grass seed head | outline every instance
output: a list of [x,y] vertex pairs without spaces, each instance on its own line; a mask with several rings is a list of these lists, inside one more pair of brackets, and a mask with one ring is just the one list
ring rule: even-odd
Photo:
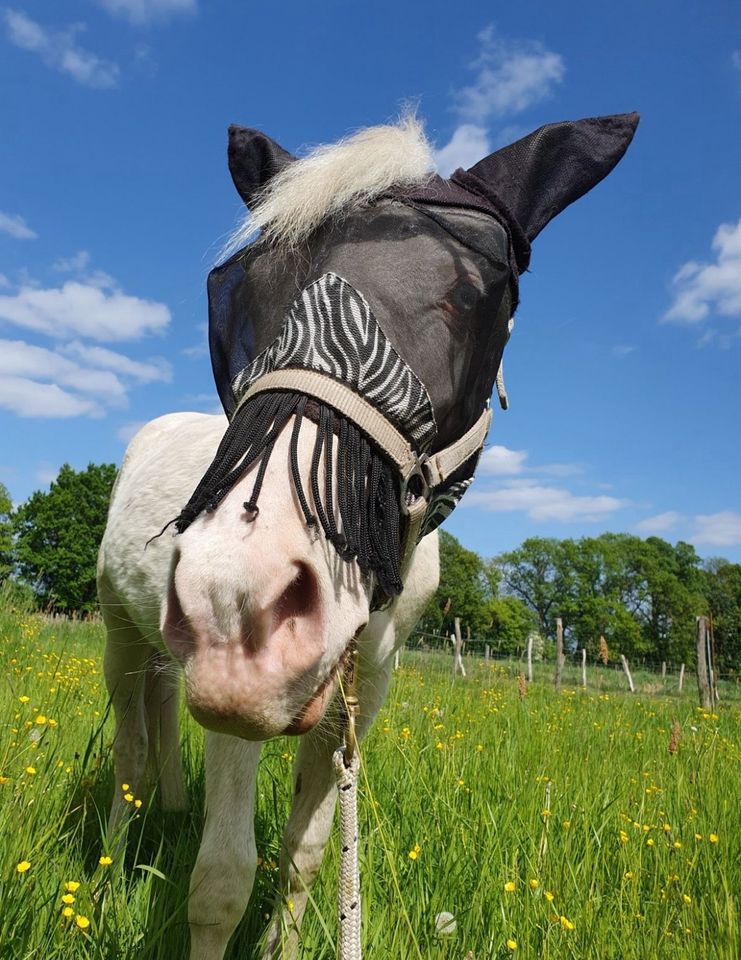
[[599,642],[599,658],[605,666],[609,661],[609,652],[607,643],[605,637],[601,635]]
[[681,737],[681,726],[678,720],[674,718],[672,726],[670,739],[668,745],[668,751],[670,755],[675,755],[678,749]]

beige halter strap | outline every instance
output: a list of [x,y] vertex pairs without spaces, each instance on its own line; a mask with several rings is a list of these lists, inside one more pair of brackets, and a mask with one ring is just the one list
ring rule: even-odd
[[[285,368],[266,373],[253,383],[240,399],[239,407],[257,394],[272,390],[286,390],[304,393],[333,408],[353,422],[364,433],[372,439],[399,471],[401,479],[401,510],[409,518],[400,557],[403,576],[418,540],[420,531],[433,489],[443,483],[483,446],[491,421],[492,413],[488,406],[470,429],[458,440],[432,455],[418,454],[406,439],[378,409],[349,387],[327,375],[316,371],[296,368]],[[416,478],[422,490],[415,494],[408,485]]]

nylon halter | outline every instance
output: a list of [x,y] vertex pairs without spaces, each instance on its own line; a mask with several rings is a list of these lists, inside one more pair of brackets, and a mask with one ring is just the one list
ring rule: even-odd
[[[174,524],[180,534],[204,511],[212,513],[252,464],[258,464],[251,494],[243,505],[247,522],[257,519],[260,493],[276,440],[292,417],[290,476],[307,526],[317,535],[321,529],[344,561],[356,561],[363,575],[374,575],[373,610],[403,591],[403,580],[416,544],[450,514],[471,482],[492,416],[487,403],[475,423],[457,441],[433,453],[437,430],[433,405],[426,387],[387,336],[361,292],[331,271],[306,286],[290,307],[277,337],[234,376],[229,387],[234,401],[229,424],[213,460]],[[298,436],[305,418],[318,423],[308,477],[302,477],[298,462]],[[210,284],[212,300],[221,304],[224,300]]]
[[303,393],[335,409],[350,420],[377,445],[388,459],[395,465],[400,477],[400,511],[408,520],[402,544],[401,569],[405,574],[418,541],[423,521],[429,506],[433,489],[441,485],[482,448],[491,423],[492,413],[488,405],[471,428],[457,440],[441,450],[429,455],[416,452],[410,443],[378,409],[349,387],[327,375],[308,369],[281,369],[264,374],[247,389],[237,409],[257,394],[275,390],[287,390]]

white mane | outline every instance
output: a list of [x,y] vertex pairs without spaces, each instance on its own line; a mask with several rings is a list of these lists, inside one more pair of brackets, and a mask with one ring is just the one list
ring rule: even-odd
[[226,243],[223,253],[227,256],[244,246],[259,230],[264,241],[290,249],[302,242],[327,218],[370,201],[396,186],[409,186],[425,181],[434,167],[432,149],[426,139],[421,123],[412,114],[401,117],[397,124],[365,128],[335,144],[318,146],[303,158],[290,164],[270,180],[257,198],[254,207]]

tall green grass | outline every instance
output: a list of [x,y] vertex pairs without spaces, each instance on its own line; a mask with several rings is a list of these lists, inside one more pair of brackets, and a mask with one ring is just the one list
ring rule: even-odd
[[[373,958],[620,958],[737,958],[739,954],[738,894],[741,884],[739,708],[724,700],[715,715],[696,709],[691,675],[682,698],[664,689],[635,695],[566,685],[560,695],[538,679],[520,699],[515,666],[469,660],[469,678],[453,680],[449,657],[406,652],[385,707],[363,747],[361,831],[365,955]],[[103,629],[97,624],[48,621],[5,603],[0,612],[0,960],[69,960],[73,958],[168,960],[187,957],[186,889],[202,826],[203,778],[201,730],[185,722],[186,761],[194,808],[190,815],[162,815],[154,799],[144,799],[129,835],[125,862],[99,863],[107,854],[102,827],[115,788],[109,751],[112,729],[101,672]],[[230,949],[230,958],[255,959],[275,892],[280,832],[290,805],[290,763],[294,741],[269,742],[264,750],[258,787],[257,838],[261,863],[251,905]],[[334,958],[337,842],[332,839],[303,928],[304,958]],[[455,931],[436,932],[436,917],[446,911],[455,917]],[[674,755],[667,750],[675,719],[681,736]]]

